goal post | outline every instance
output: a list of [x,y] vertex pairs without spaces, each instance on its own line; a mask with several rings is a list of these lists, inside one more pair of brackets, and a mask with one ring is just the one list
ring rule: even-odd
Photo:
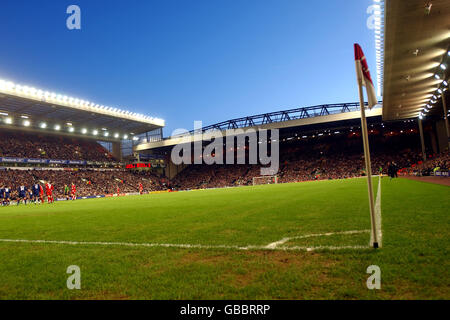
[[278,175],[269,175],[267,176],[261,176],[253,177],[253,185],[256,186],[254,185],[272,184],[278,184]]

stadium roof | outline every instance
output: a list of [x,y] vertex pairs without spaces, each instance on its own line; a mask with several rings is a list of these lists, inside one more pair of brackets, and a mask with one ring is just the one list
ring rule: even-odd
[[385,1],[385,30],[384,57],[383,112],[383,120],[394,120],[418,117],[422,112],[427,113],[438,100],[439,92],[447,87],[450,58],[448,54],[450,39],[450,0],[435,0],[431,1],[419,0],[409,0],[407,1]]
[[91,102],[26,86],[19,85],[12,82],[0,79],[0,125],[12,125],[16,124],[20,126],[33,127],[44,129],[49,128],[69,132],[86,134],[86,136],[111,137],[127,139],[131,135],[147,132],[164,127],[164,120],[98,104]]
[[[211,125],[201,128],[202,135],[196,134],[201,130],[181,134],[158,141],[142,143],[134,147],[136,151],[141,151],[165,147],[202,140],[210,140],[212,136],[220,130],[225,136],[226,130],[235,129],[256,129],[254,130],[264,129],[268,130],[289,128],[335,122],[359,119],[361,115],[359,107],[359,103],[348,103],[321,105],[305,107],[239,118],[226,121]],[[379,105],[371,109],[366,111],[366,117],[372,117],[381,116],[382,109]]]

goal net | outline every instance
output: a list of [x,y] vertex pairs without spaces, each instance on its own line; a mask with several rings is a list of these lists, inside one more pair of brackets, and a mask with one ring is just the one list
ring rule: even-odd
[[278,182],[278,176],[276,175],[269,175],[267,176],[263,176],[253,177],[253,185],[272,184],[277,184]]

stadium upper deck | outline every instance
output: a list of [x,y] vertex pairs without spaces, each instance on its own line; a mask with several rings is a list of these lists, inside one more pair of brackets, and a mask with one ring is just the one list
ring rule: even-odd
[[29,132],[37,132],[41,135],[45,134],[96,140],[112,143],[113,154],[119,160],[127,147],[131,151],[131,146],[139,141],[154,141],[162,138],[162,129],[165,124],[164,120],[116,108],[100,105],[92,102],[18,84],[0,79],[0,128],[6,130],[17,130]]
[[31,128],[62,130],[74,134],[78,133],[98,139],[99,135],[107,139],[127,139],[140,134],[163,128],[165,124],[164,120],[151,117],[116,108],[101,105],[91,102],[22,85],[0,79],[0,113],[2,126],[16,124]]
[[[195,135],[193,130],[187,134],[182,134],[158,141],[153,141],[139,144],[135,148],[136,151],[142,151],[146,150],[172,146],[177,144],[193,142],[199,139],[209,140],[209,133],[213,134],[214,130],[220,130],[224,132],[229,129],[237,129],[241,128],[250,129],[285,129],[303,126],[318,125],[325,123],[329,123],[344,122],[350,120],[359,119],[360,115],[359,107],[359,103],[342,103],[338,104],[333,104],[304,107],[245,117],[230,120],[207,126],[202,128],[203,137]],[[367,117],[374,117],[382,115],[380,105],[367,112]]]

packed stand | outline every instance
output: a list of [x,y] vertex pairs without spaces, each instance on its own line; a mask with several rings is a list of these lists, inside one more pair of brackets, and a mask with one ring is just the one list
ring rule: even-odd
[[[366,175],[361,138],[356,133],[344,138],[331,135],[320,139],[298,140],[280,144],[280,161],[278,175],[278,183],[318,180],[341,179],[358,177]],[[182,190],[191,189],[229,187],[243,185],[251,185],[254,177],[260,176],[261,165],[190,165],[171,181],[173,188]],[[420,161],[420,154],[417,144],[417,137],[387,136],[371,136],[371,154],[372,174],[387,174],[389,165],[394,163],[397,168],[408,168]],[[400,144],[402,149],[397,149]]]
[[447,172],[450,170],[450,152],[445,152],[434,157],[425,162],[419,161],[417,165],[412,166],[406,170],[406,174],[417,176],[429,176],[434,175],[436,171]]
[[14,196],[20,186],[26,186],[29,190],[33,184],[37,183],[43,186],[48,182],[54,186],[54,194],[55,198],[63,198],[65,186],[70,186],[73,182],[77,189],[77,197],[97,196],[109,194],[123,193],[136,193],[140,191],[138,186],[142,185],[144,192],[150,192],[165,189],[161,183],[159,177],[149,173],[135,173],[130,171],[118,170],[98,171],[100,170],[23,170],[5,169],[0,171],[0,188],[10,188]]
[[14,132],[0,130],[0,157],[11,157],[28,158],[47,159],[70,160],[81,160],[105,162],[109,162],[114,161],[113,156],[97,142],[90,140],[76,139],[65,137],[45,135],[27,133],[23,132]]

